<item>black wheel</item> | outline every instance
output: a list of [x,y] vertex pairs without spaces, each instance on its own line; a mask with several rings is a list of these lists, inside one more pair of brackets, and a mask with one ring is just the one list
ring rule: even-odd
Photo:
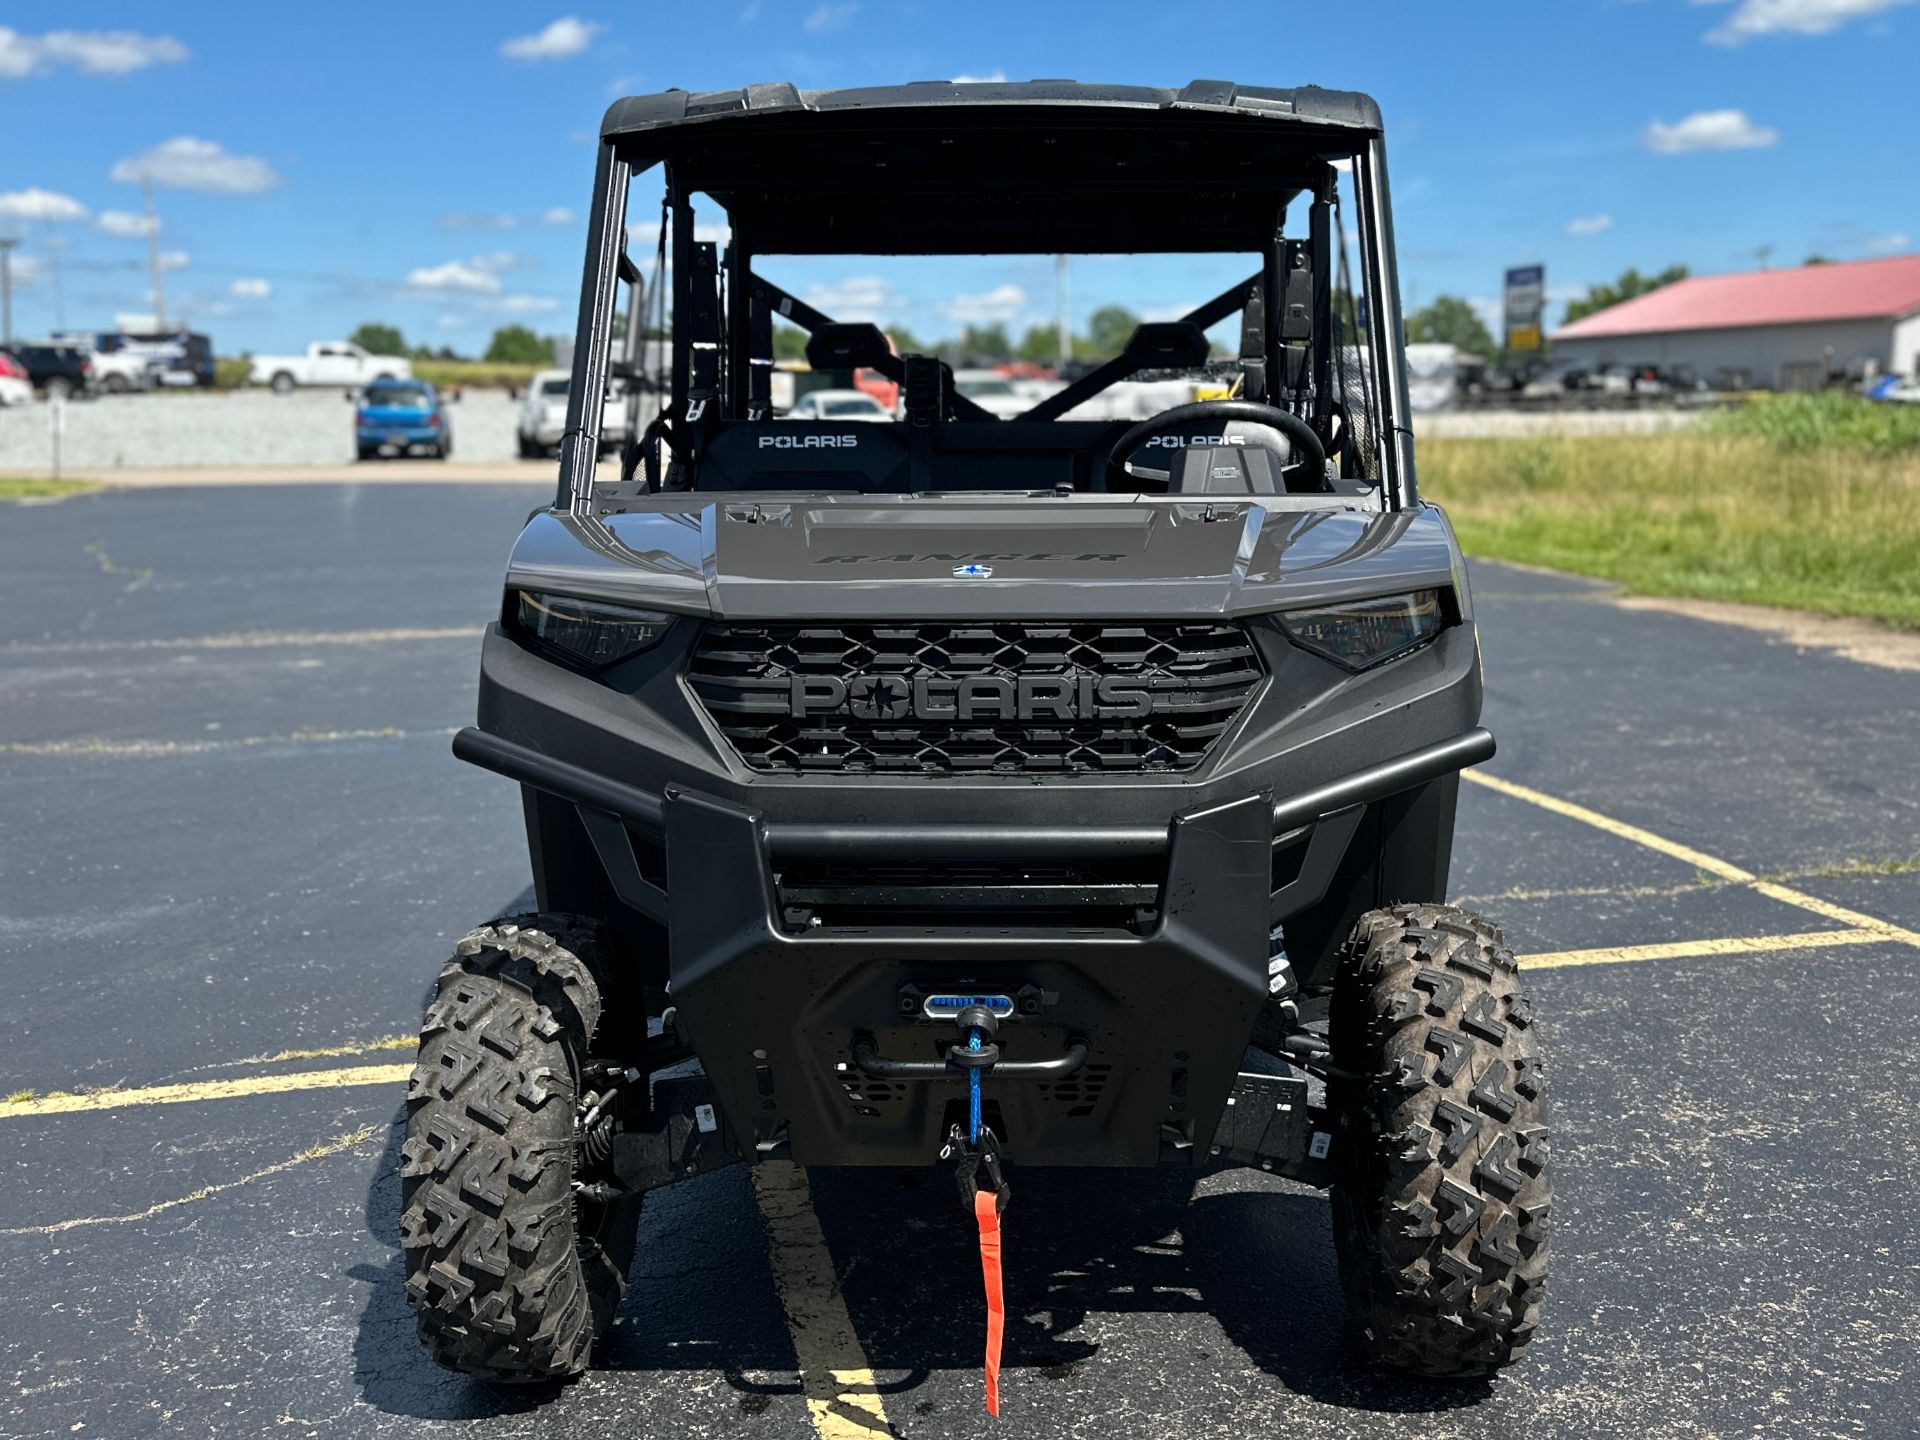
[[519,454],[521,459],[543,459],[545,454],[544,448],[535,441],[524,434],[518,434],[518,441]]
[[292,393],[296,386],[296,379],[291,373],[283,371],[274,374],[270,381],[270,388],[275,394],[284,395]]
[[103,387],[108,394],[127,394],[131,388],[130,383],[125,376],[116,373],[106,377]]
[[362,445],[357,447],[358,459],[362,462],[376,460],[381,457],[380,447]]
[[1328,1093],[1340,1127],[1333,1198],[1334,1235],[1349,1306],[1370,1356],[1385,1367],[1436,1377],[1484,1376],[1518,1358],[1535,1330],[1546,1281],[1551,1190],[1542,1061],[1528,998],[1517,989],[1517,962],[1496,926],[1469,912],[1442,905],[1404,905],[1362,916],[1341,955],[1331,1013],[1331,1058],[1338,1073]]
[[411,1081],[402,1165],[401,1238],[406,1254],[406,1291],[424,1343],[442,1365],[481,1379],[512,1383],[564,1379],[586,1369],[595,1340],[612,1327],[635,1248],[640,1198],[595,1200],[575,1184],[580,1170],[579,1111],[603,1000],[599,966],[605,934],[597,922],[568,916],[526,915],[496,921],[464,937],[442,974],[423,1023],[418,1062]]

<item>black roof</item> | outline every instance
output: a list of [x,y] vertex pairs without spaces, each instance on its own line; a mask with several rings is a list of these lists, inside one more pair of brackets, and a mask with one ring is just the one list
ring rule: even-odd
[[1363,93],[1306,87],[1288,89],[1239,85],[1226,81],[1196,80],[1180,89],[1075,82],[1068,80],[965,82],[934,80],[899,85],[804,91],[787,82],[757,84],[735,89],[704,92],[676,90],[618,100],[605,112],[602,137],[626,136],[731,117],[942,108],[973,111],[996,107],[1065,106],[1141,112],[1192,112],[1254,116],[1376,131],[1382,128],[1377,102]]
[[754,253],[817,254],[1075,253],[1265,251],[1283,207],[1337,155],[1348,154],[1381,128],[1378,107],[1367,95],[1312,88],[1281,90],[1199,80],[1179,90],[1052,81],[976,83],[938,82],[804,93],[784,83],[697,94],[679,91],[618,101],[608,110],[602,131],[638,164],[665,159],[684,193],[709,195],[724,207],[739,239]]

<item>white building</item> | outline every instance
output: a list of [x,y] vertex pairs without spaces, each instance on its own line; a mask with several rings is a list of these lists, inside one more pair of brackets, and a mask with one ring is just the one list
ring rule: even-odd
[[1575,321],[1552,335],[1555,360],[1584,365],[1624,364],[1690,368],[1700,378],[1722,388],[1812,389],[1836,377],[1856,378],[1873,372],[1920,376],[1920,254],[1741,274],[1690,278]]

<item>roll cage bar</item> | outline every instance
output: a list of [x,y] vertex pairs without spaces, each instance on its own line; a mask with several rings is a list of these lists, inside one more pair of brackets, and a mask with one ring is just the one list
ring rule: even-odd
[[[650,156],[637,166],[622,147],[630,143],[609,128],[599,144],[565,430],[561,443],[556,509],[585,513],[592,503],[605,386],[611,372],[639,380],[652,292],[641,302],[641,271],[625,250],[627,193],[634,177],[666,157],[666,213],[673,245],[671,394],[662,412],[670,425],[705,416],[713,405],[725,419],[759,419],[771,414],[772,326],[775,315],[817,337],[837,322],[771,281],[752,273],[750,239],[737,215],[724,258],[713,243],[696,241],[692,192],[669,157]],[[1304,240],[1283,239],[1275,228],[1259,271],[1198,306],[1161,332],[1188,325],[1201,332],[1238,311],[1243,315],[1241,365],[1250,392],[1294,404],[1326,435],[1333,395],[1331,196],[1334,172],[1329,165],[1309,204],[1309,234]],[[1374,361],[1379,393],[1374,398],[1382,502],[1394,510],[1417,505],[1384,147],[1375,128],[1353,152],[1366,345]],[[1152,363],[1133,345],[1006,424],[1048,421]],[[630,286],[625,361],[610,362],[617,283],[624,279]],[[931,357],[875,356],[859,362],[912,387],[911,364]],[[953,419],[994,418],[946,384],[940,387]]]

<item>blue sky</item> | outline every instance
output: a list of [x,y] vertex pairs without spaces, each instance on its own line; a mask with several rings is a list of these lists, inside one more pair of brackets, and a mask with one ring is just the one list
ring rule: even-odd
[[[711,0],[705,4],[504,3],[278,6],[202,2],[186,6],[9,4],[0,29],[0,234],[18,235],[15,333],[100,327],[149,305],[138,173],[154,174],[169,306],[212,334],[221,353],[291,347],[377,319],[400,325],[409,340],[476,351],[498,323],[571,328],[598,117],[615,94],[787,79],[807,88],[952,76],[1069,77],[1173,85],[1198,77],[1366,89],[1388,116],[1403,282],[1410,305],[1450,292],[1490,305],[1506,264],[1544,261],[1551,295],[1563,297],[1625,268],[1683,262],[1702,273],[1754,268],[1763,245],[1776,265],[1920,249],[1920,198],[1911,89],[1920,36],[1917,0],[1537,0],[1527,4],[1267,3],[940,4],[929,0]],[[953,330],[960,314],[1027,324],[1052,318],[1052,269],[1039,261],[960,261],[943,277],[856,261],[776,271],[794,289],[882,279],[867,295],[926,337]],[[1146,313],[1206,298],[1208,277],[1189,267],[1083,261],[1072,272],[1075,316],[1112,301]]]

